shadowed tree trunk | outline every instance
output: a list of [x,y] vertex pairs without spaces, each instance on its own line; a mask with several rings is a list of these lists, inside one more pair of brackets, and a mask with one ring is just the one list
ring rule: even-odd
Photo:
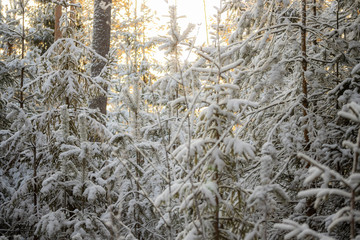
[[[304,97],[302,102],[303,106],[303,117],[307,117],[308,102],[307,95],[308,95],[307,82],[306,76],[305,74],[307,70],[307,54],[306,37],[307,33],[306,28],[307,15],[306,14],[307,9],[306,8],[307,3],[306,0],[302,0],[302,14],[301,21],[302,19],[301,36],[301,40],[302,60],[302,91],[304,95]],[[306,149],[308,148],[309,140],[308,130],[305,126],[304,131],[304,137],[305,141]]]
[[[22,26],[21,43],[21,59],[24,59],[25,55],[25,4],[26,4],[24,0],[22,1],[21,2],[21,6],[20,4],[22,15]],[[19,98],[20,108],[24,108],[24,93],[22,89],[23,89],[25,77],[25,69],[24,65],[21,69],[20,82],[20,94]]]
[[[94,0],[94,9],[93,32],[93,41],[92,46],[95,51],[104,58],[109,51],[110,43],[111,18],[111,0]],[[99,108],[100,112],[106,115],[107,95],[100,95],[91,100],[90,107],[93,108]],[[91,73],[93,77],[98,76],[101,72],[106,63],[95,58],[91,68]],[[106,91],[108,86],[103,86]]]

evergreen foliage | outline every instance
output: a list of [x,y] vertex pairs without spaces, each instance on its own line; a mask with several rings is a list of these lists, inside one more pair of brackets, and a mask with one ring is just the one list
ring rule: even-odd
[[[176,6],[169,6],[168,34],[149,39],[148,32],[154,19],[144,0],[138,8],[138,3],[125,0],[113,4],[111,45],[109,53],[98,52],[101,35],[94,40],[77,13],[81,6],[70,1],[61,1],[63,10],[60,24],[63,38],[53,40],[54,19],[52,15],[55,3],[47,1],[34,2],[35,6],[24,0],[10,2],[11,9],[0,6],[0,222],[0,239],[289,239],[360,239],[360,156],[360,27],[359,1],[317,0],[220,0],[211,27],[211,44],[197,47],[192,24],[182,30]],[[89,108],[91,103],[98,95],[109,98],[108,111]],[[167,60],[164,64],[153,56],[162,50]],[[99,62],[102,67],[94,72],[94,66]],[[196,53],[194,61],[185,57]],[[107,9],[101,2],[97,9]]]

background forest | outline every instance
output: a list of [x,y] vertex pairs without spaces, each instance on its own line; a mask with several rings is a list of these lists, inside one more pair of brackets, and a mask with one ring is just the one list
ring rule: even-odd
[[[209,23],[208,44],[197,45],[193,24],[181,29],[175,6],[163,1],[163,6],[169,9],[168,25],[161,27],[146,1],[117,0],[112,3],[108,0],[83,1],[11,0],[0,8],[0,239],[324,239],[360,239],[360,0],[219,0],[215,15]],[[162,28],[167,34],[155,36]]]

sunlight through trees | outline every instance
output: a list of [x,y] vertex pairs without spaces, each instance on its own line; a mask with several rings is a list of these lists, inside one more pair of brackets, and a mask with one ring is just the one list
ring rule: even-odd
[[[151,0],[104,0],[86,1],[8,0],[0,3],[0,239],[247,239],[360,239],[360,29],[360,2],[356,0],[235,0],[199,1],[186,7],[191,12],[195,11],[204,25],[183,21],[181,1],[162,1],[158,6]],[[160,6],[164,15],[160,18],[155,11]]]

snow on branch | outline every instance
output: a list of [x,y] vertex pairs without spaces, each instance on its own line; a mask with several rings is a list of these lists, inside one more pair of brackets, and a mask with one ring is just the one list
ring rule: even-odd
[[321,240],[334,240],[336,239],[330,237],[325,234],[321,233],[319,233],[309,228],[308,224],[304,224],[300,225],[300,224],[296,222],[291,220],[286,219],[281,223],[275,224],[274,227],[285,231],[291,231],[285,235],[284,238],[285,240],[294,238],[299,239],[305,239],[305,237],[316,237]]
[[338,113],[339,116],[346,118],[354,122],[359,123],[360,123],[360,105],[354,102],[352,102],[350,103],[345,105],[341,111],[339,112]]

